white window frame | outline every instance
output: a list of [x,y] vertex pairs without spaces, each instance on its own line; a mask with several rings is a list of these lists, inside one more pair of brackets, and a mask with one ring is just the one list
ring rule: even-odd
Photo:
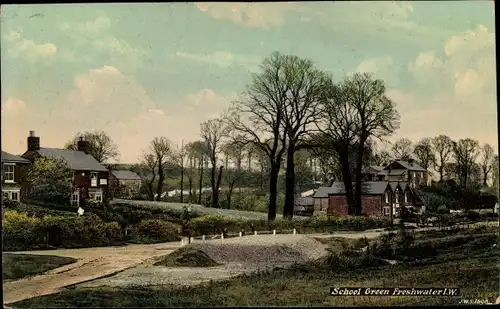
[[420,176],[423,180],[424,176],[424,172],[420,172]]
[[91,188],[92,187],[97,187],[98,185],[98,181],[99,173],[95,172],[91,172],[90,175]]
[[[5,183],[14,183],[15,181],[15,163],[3,163],[3,171],[2,176]],[[6,171],[7,167],[12,167],[12,171]],[[8,179],[7,176],[8,175],[12,174],[12,179]]]
[[384,206],[383,209],[383,215],[386,216],[390,216],[390,206]]
[[[80,204],[80,195],[79,191],[74,191],[71,196],[71,200],[70,201],[72,206],[78,206],[79,208]],[[76,201],[76,205],[75,203]]]
[[98,202],[101,203],[103,202],[103,192],[101,191],[89,191],[89,198],[94,199]]
[[413,171],[413,178],[416,178],[416,173],[417,172]]
[[399,203],[399,191],[397,188],[395,191],[395,203]]
[[[20,190],[14,190],[10,189],[12,190],[2,190],[2,194],[6,196],[6,198],[12,201],[20,202]],[[17,194],[17,198],[15,199],[13,199],[13,193]]]
[[389,192],[385,192],[385,203],[389,203]]
[[406,198],[404,199],[406,204],[407,202],[408,204],[408,191],[405,191],[404,197]]

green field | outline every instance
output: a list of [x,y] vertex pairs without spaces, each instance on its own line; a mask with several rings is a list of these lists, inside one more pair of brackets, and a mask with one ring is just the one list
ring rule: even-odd
[[49,270],[53,269],[76,262],[76,259],[66,257],[42,255],[14,254],[2,253],[3,260],[2,263],[3,268],[2,272],[4,280],[13,280],[44,273]]
[[407,297],[353,296],[334,297],[329,295],[329,288],[346,286],[371,287],[406,287],[410,288],[441,287],[455,287],[461,289],[461,297],[472,299],[490,299],[497,297],[498,276],[492,274],[498,273],[498,249],[492,246],[497,240],[491,235],[478,237],[467,242],[471,246],[465,246],[460,242],[446,243],[446,239],[440,246],[438,239],[432,239],[432,245],[438,248],[440,259],[425,259],[411,267],[406,264],[391,265],[369,262],[366,258],[362,261],[356,255],[323,261],[296,267],[240,277],[223,282],[216,282],[200,286],[185,288],[163,286],[158,287],[126,289],[108,288],[83,288],[66,290],[61,293],[23,301],[13,305],[17,307],[185,307],[268,306],[351,306],[432,305],[455,305],[459,303],[460,297]]

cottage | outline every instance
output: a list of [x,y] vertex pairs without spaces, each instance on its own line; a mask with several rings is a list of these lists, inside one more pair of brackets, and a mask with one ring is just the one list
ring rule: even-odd
[[113,170],[110,175],[111,181],[110,181],[112,196],[118,198],[129,198],[139,193],[142,183],[141,177],[136,173],[129,170]]
[[428,171],[412,159],[408,160],[409,161],[397,160],[383,166],[372,166],[368,167],[363,170],[364,180],[369,181],[391,181],[408,182],[411,187],[414,188],[425,185],[429,185],[430,179]]
[[[362,187],[362,215],[373,216],[399,217],[401,214],[401,210],[404,206],[407,209],[413,209],[415,205],[418,201],[410,187],[407,183],[392,182],[384,181],[374,181],[370,182],[363,182]],[[347,199],[346,199],[344,182],[334,182],[332,186],[328,191],[328,205],[327,214],[333,216],[345,216],[349,215]]]
[[294,214],[299,215],[306,216],[310,216],[313,214],[314,210],[314,199],[311,197],[296,197],[295,199],[295,203]]
[[89,143],[82,138],[77,143],[77,150],[73,150],[53,148],[46,148],[40,147],[40,137],[35,136],[35,132],[30,130],[30,134],[27,140],[27,151],[21,156],[33,162],[40,157],[44,157],[58,159],[62,159],[69,167],[73,172],[73,182],[74,190],[71,199],[71,204],[75,206],[85,205],[88,199],[93,199],[97,201],[106,203],[111,197],[109,195],[109,186],[108,182],[109,176],[109,171],[91,155],[89,153]]
[[329,195],[328,197],[329,192],[333,190],[332,187],[319,187],[316,191],[313,196],[314,204],[314,212],[315,214],[326,213],[328,208],[328,201]]
[[18,156],[2,151],[1,153],[2,175],[2,195],[6,198],[10,200],[20,202],[22,198],[24,192],[22,192],[25,187],[25,178],[30,161]]

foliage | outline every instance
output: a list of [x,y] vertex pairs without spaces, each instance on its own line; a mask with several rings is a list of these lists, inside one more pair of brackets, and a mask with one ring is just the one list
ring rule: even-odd
[[36,160],[29,169],[28,178],[32,190],[30,196],[35,199],[59,203],[67,203],[71,197],[72,191],[72,181],[73,173],[66,163],[62,160],[50,158],[42,157]]
[[91,132],[77,133],[74,138],[67,142],[65,146],[66,149],[78,150],[78,142],[81,138],[88,143],[88,148],[89,152],[98,162],[102,163],[107,161],[111,159],[117,159],[119,156],[118,146],[114,143],[110,136],[103,131],[95,131]]
[[411,157],[413,150],[413,145],[412,141],[407,138],[401,138],[395,142],[391,148],[393,159],[408,161]]
[[141,220],[133,229],[133,238],[137,240],[147,240],[151,242],[161,242],[180,241],[179,230],[180,226],[167,221],[160,220],[156,219]]
[[435,154],[432,148],[432,145],[431,138],[424,138],[418,142],[415,146],[413,150],[413,152],[417,160],[422,167],[427,170],[427,169],[436,164],[435,163],[436,159]]
[[220,264],[211,259],[207,254],[200,250],[195,249],[188,247],[183,247],[178,249],[164,257],[161,261],[155,263],[155,266],[178,267],[210,267],[219,266]]
[[450,212],[450,211],[446,205],[442,205],[440,206],[436,209],[437,213],[442,214],[449,214]]

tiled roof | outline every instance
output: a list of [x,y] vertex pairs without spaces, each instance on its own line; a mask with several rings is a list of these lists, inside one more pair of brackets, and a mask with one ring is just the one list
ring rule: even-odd
[[117,179],[122,180],[141,180],[141,177],[136,173],[132,171],[126,170],[115,170],[111,172]]
[[22,163],[29,164],[30,162],[30,161],[19,156],[14,155],[3,151],[1,151],[1,162],[12,163]]
[[66,149],[46,148],[40,148],[38,151],[39,154],[45,157],[49,157],[59,159],[61,159],[67,163],[70,169],[78,171],[109,171],[92,156],[81,151],[70,150]]
[[385,169],[381,171],[376,175],[392,175],[395,176],[403,175],[408,170],[400,169],[394,169],[390,171],[390,174],[389,174],[389,170],[385,170]]
[[313,196],[313,198],[327,198],[328,196],[329,192],[333,190],[331,187],[319,187]]
[[407,169],[413,171],[426,171],[426,169],[425,169],[418,164],[418,163],[414,161],[411,163],[407,161],[406,161],[399,160],[395,161]]
[[298,205],[314,205],[314,199],[311,197],[297,197],[295,201],[295,204]]
[[[361,189],[363,194],[383,194],[388,186],[389,182],[385,181],[372,181],[368,182],[363,182],[362,185],[362,189]],[[338,195],[345,194],[345,187],[343,182],[335,182],[332,186],[331,191],[329,191],[330,196],[331,195]],[[354,188],[354,183],[353,185],[353,190]]]

